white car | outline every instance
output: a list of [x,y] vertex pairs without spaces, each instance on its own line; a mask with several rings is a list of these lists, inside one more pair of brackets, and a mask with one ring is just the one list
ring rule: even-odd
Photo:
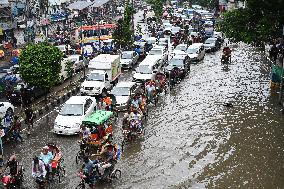
[[176,34],[180,32],[182,30],[180,29],[182,28],[175,26],[171,28],[171,34],[175,35]]
[[64,60],[68,60],[73,62],[74,64],[73,63],[73,68],[75,72],[79,71],[83,69],[84,65],[83,59],[81,55],[72,55],[68,56],[69,57],[62,59]]
[[178,45],[177,45],[174,51],[178,50],[186,52],[187,48],[187,44],[180,44]]
[[153,37],[150,37],[146,39],[146,43],[149,44],[155,45],[157,42],[157,38]]
[[3,118],[6,114],[13,115],[14,113],[14,106],[9,102],[0,102],[0,117]]
[[205,51],[208,52],[216,51],[217,49],[217,38],[208,38],[204,43]]
[[171,30],[172,26],[172,24],[168,22],[164,22],[163,25],[164,30]]
[[159,59],[162,61],[163,64],[167,59],[168,57],[168,53],[167,50],[164,46],[156,45],[158,46],[154,46],[150,51],[148,54],[149,55],[158,55],[162,58]]
[[132,96],[134,95],[137,89],[137,84],[134,82],[119,82],[111,91],[110,93],[114,95],[116,99],[116,107],[117,109],[122,111],[123,110],[127,110]]
[[202,60],[203,58],[204,60],[205,53],[205,49],[203,44],[201,43],[195,43],[191,45],[190,45],[187,50],[186,52],[189,57],[193,62]]
[[[66,47],[67,47],[66,45],[57,45],[59,46],[54,46],[56,47],[62,52],[66,55],[66,51],[67,51]],[[69,44],[68,47],[68,54],[75,54],[76,50],[71,48],[71,47]]]
[[167,47],[168,45],[168,38],[160,38],[158,41],[158,45]]
[[120,64],[122,68],[127,68],[129,69],[133,67],[137,62],[139,58],[139,54],[138,54],[134,51],[123,51],[121,54]]
[[53,133],[61,135],[72,135],[79,134],[80,128],[81,125],[83,120],[90,115],[95,111],[96,111],[96,99],[88,96],[73,96],[67,101],[66,101],[55,120]]

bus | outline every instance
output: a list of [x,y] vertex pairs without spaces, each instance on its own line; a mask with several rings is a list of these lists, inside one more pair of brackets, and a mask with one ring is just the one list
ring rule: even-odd
[[[112,39],[112,34],[115,28],[116,28],[116,24],[98,24],[100,25],[82,26],[76,29],[75,34],[75,40],[78,42],[85,44],[93,44],[95,48],[99,48],[100,43],[103,44],[103,41],[108,41],[106,40]],[[82,41],[81,39],[82,36]]]

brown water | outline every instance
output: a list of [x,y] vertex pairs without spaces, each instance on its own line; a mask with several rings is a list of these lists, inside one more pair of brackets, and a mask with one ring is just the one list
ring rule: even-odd
[[[131,188],[135,189],[186,188],[265,188],[269,189],[284,188],[284,145],[283,140],[284,128],[284,118],[277,103],[278,95],[269,88],[269,67],[259,52],[247,46],[241,45],[233,50],[232,65],[224,66],[220,64],[220,52],[207,54],[203,62],[191,67],[191,73],[167,95],[162,95],[157,107],[150,107],[149,117],[145,126],[146,132],[145,136],[133,143],[126,146],[121,160],[116,166],[122,170],[122,178],[111,184],[98,186],[98,188]],[[56,184],[52,188],[65,189],[72,189],[80,182],[75,173],[79,166],[75,165],[75,155],[78,150],[77,137],[58,137],[47,131],[51,129],[57,112],[53,111],[48,117],[41,120],[35,130],[36,134],[26,141],[23,145],[16,148],[26,168],[26,188],[35,188],[30,178],[31,156],[38,154],[40,149],[46,142],[54,141],[60,144],[64,154],[67,175],[62,184]],[[122,142],[121,129],[121,120],[118,120],[114,133],[117,142]],[[226,107],[222,105],[226,102],[232,103],[234,107]],[[125,80],[130,79],[131,71],[124,75]],[[10,153],[12,149],[6,149],[6,154]]]

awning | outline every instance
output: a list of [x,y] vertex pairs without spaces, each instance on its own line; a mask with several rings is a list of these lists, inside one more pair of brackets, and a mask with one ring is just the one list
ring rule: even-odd
[[71,10],[82,10],[92,5],[93,4],[95,3],[93,2],[80,1],[76,1],[76,2],[70,4],[67,8]]
[[95,0],[93,5],[90,7],[96,8],[100,7],[105,4],[109,2],[109,0]]

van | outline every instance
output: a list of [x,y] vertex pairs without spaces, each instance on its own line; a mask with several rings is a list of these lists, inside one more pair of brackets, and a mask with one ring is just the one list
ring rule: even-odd
[[142,83],[155,78],[156,73],[160,71],[161,67],[161,56],[159,55],[148,55],[139,65],[133,73],[133,81],[135,81],[137,83]]
[[204,59],[205,53],[205,49],[203,43],[195,43],[191,45],[190,45],[187,50],[186,52],[189,57],[192,61],[199,61],[203,59]]

